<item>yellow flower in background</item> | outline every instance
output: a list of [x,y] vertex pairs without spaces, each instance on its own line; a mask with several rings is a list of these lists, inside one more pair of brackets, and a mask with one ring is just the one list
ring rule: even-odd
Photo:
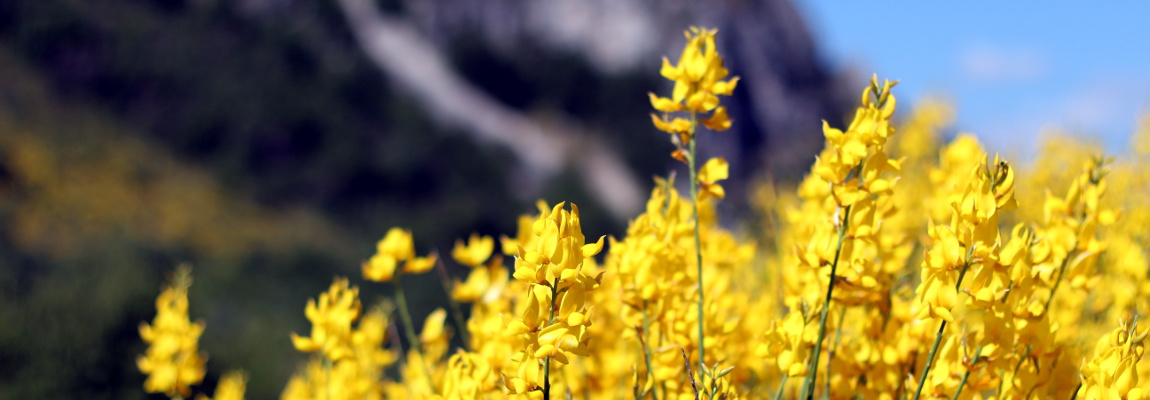
[[813,324],[808,323],[807,319],[799,310],[791,310],[780,324],[772,320],[772,325],[764,335],[764,341],[757,349],[756,355],[773,361],[781,373],[791,377],[806,376],[809,372],[808,361],[816,340],[818,327]]
[[312,324],[311,337],[302,337],[294,333],[290,334],[293,344],[296,349],[303,352],[320,352],[330,360],[338,361],[353,354],[352,345],[352,324],[359,318],[362,306],[358,298],[358,287],[350,287],[346,278],[336,278],[328,291],[321,294],[318,301],[313,299],[308,301],[305,311],[307,318]]
[[496,385],[493,379],[495,371],[487,361],[480,355],[474,353],[459,351],[448,360],[447,369],[441,394],[444,399],[476,399],[496,394]]
[[446,354],[450,338],[450,334],[445,325],[447,314],[444,309],[439,308],[429,314],[424,324],[419,338],[423,346],[422,349],[427,358],[436,360]]
[[352,344],[354,351],[354,359],[361,367],[366,375],[379,377],[382,373],[383,368],[390,366],[397,361],[398,355],[395,351],[383,348],[388,338],[388,327],[390,323],[388,316],[381,310],[376,308],[365,313],[352,333]]
[[211,398],[201,395],[196,400],[243,400],[246,388],[247,376],[241,371],[233,371],[224,375],[220,380],[216,388],[214,397]]
[[481,236],[477,234],[472,234],[469,238],[466,244],[460,240],[456,242],[451,254],[453,259],[463,265],[474,268],[482,266],[487,259],[491,256],[494,250],[494,239],[489,236]]
[[502,291],[506,287],[509,276],[509,271],[503,264],[503,256],[496,255],[484,266],[473,268],[465,281],[461,282],[458,278],[454,279],[451,295],[455,300],[462,302],[471,302],[482,301],[489,302],[502,295]]
[[401,263],[402,267],[399,271],[403,273],[409,273],[416,274],[426,272],[435,266],[436,256],[432,255],[427,257],[416,257],[411,232],[398,228],[391,228],[385,236],[377,245],[377,251],[362,267],[363,274],[366,279],[378,282],[389,282],[393,280]]
[[137,365],[140,371],[148,375],[144,384],[145,390],[151,393],[163,393],[171,397],[177,396],[186,397],[190,395],[190,385],[199,384],[205,375],[205,357],[197,352],[197,344],[205,325],[201,322],[192,323],[189,319],[187,291],[191,284],[190,268],[182,265],[175,274],[173,284],[162,291],[156,301],[157,314],[151,325],[143,323],[138,327],[141,337],[148,345],[145,355],[137,358]]

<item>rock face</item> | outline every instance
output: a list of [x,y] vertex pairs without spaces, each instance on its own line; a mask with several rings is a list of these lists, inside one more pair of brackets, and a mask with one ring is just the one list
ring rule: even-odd
[[719,28],[720,52],[726,56],[728,69],[743,78],[730,107],[736,122],[733,134],[722,134],[708,139],[708,153],[723,154],[732,160],[734,178],[743,182],[767,170],[793,179],[806,170],[808,159],[822,146],[820,119],[838,122],[853,99],[838,76],[825,70],[810,34],[794,6],[786,0],[741,1],[735,0],[711,2],[639,0],[551,0],[521,1],[449,0],[433,2],[400,1],[391,15],[408,22],[444,50],[463,40],[479,40],[497,56],[510,60],[539,57],[552,58],[575,54],[604,79],[627,75],[653,75],[662,56],[676,57],[682,46],[682,32],[686,26],[695,25]]
[[[15,51],[50,76],[62,97],[94,99],[180,153],[208,164],[234,185],[254,187],[253,194],[264,202],[318,205],[337,211],[353,210],[378,201],[379,192],[364,188],[373,183],[403,190],[385,177],[396,170],[379,165],[375,148],[393,146],[397,137],[431,146],[454,131],[482,139],[473,127],[531,129],[561,138],[550,166],[538,161],[509,166],[513,182],[527,182],[500,189],[523,203],[542,196],[559,197],[586,195],[612,211],[617,221],[636,208],[650,175],[668,173],[670,147],[649,124],[646,92],[670,90],[656,72],[662,56],[677,57],[682,45],[682,30],[691,25],[716,27],[729,70],[743,78],[728,108],[736,121],[734,131],[706,137],[703,152],[728,156],[732,166],[732,203],[740,202],[745,181],[765,171],[792,178],[799,175],[821,143],[819,119],[839,122],[853,96],[843,91],[840,77],[827,71],[796,8],[786,0],[696,2],[684,0],[415,0],[363,1],[387,21],[404,27],[429,55],[446,60],[444,71],[507,118],[486,116],[487,121],[452,120],[433,102],[420,101],[422,88],[445,80],[427,72],[420,77],[398,76],[379,65],[340,3],[285,0],[109,2],[101,5],[29,1],[0,5],[0,33]],[[580,189],[547,188],[555,174],[585,175],[572,153],[609,149],[607,173],[620,177],[611,183],[579,178]],[[495,141],[488,151],[525,153]],[[414,169],[443,173],[443,167],[417,163]],[[390,57],[412,63],[411,53]],[[463,98],[446,91],[440,98]],[[418,187],[406,192],[438,192]],[[599,141],[588,149],[577,145]]]

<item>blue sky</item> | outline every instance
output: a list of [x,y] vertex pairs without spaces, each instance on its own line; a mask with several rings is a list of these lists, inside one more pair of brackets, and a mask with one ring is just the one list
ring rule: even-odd
[[992,150],[1020,156],[1031,152],[1041,131],[1053,127],[1081,136],[1098,138],[1112,155],[1124,150],[1140,116],[1150,108],[1150,2],[1101,2],[1105,7],[1085,2],[1051,1],[876,2],[858,1],[806,0],[798,3],[812,30],[823,56],[836,68],[849,68],[866,74],[877,73],[882,78],[902,80],[895,92],[902,106],[928,95],[943,95],[957,105],[957,129],[977,134]]

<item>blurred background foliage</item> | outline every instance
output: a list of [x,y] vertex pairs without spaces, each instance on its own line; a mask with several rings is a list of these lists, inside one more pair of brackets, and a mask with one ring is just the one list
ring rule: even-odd
[[[418,251],[447,253],[454,240],[475,232],[491,235],[514,234],[516,215],[532,211],[534,198],[578,202],[588,234],[619,234],[627,221],[609,212],[569,165],[540,185],[528,185],[509,149],[476,139],[466,128],[437,122],[420,102],[364,55],[336,1],[83,0],[14,0],[0,3],[0,398],[146,398],[134,358],[144,350],[136,328],[154,315],[154,298],[177,263],[194,265],[190,313],[208,324],[200,347],[209,355],[207,389],[228,369],[248,369],[250,398],[274,398],[303,359],[291,346],[287,333],[307,330],[302,307],[337,275],[351,276],[369,305],[387,292],[359,278],[359,266],[389,226],[405,226],[414,231]],[[645,195],[652,175],[667,173],[670,144],[649,126],[647,91],[663,91],[657,57],[682,44],[679,32],[699,15],[726,34],[732,71],[745,77],[731,109],[740,129],[703,146],[741,160],[731,187],[742,187],[768,170],[796,175],[815,150],[820,117],[837,122],[854,95],[842,93],[843,79],[824,71],[802,25],[786,1],[731,2],[717,12],[684,3],[669,9],[637,1],[660,42],[642,47],[644,61],[631,67],[605,68],[576,48],[557,46],[522,29],[509,42],[490,40],[494,22],[472,15],[477,8],[516,22],[529,17],[527,2],[452,0],[428,11],[427,3],[392,1],[375,4],[388,15],[407,19],[425,34],[463,79],[496,101],[534,120],[574,120],[616,152]],[[409,291],[417,317],[439,307],[444,298],[433,274],[405,280],[424,289]],[[804,111],[787,118],[761,116],[756,110],[781,103]],[[732,207],[746,202],[736,191]]]

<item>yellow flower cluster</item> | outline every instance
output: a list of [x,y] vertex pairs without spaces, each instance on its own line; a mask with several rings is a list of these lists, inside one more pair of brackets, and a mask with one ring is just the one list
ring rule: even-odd
[[[362,315],[358,289],[342,278],[304,308],[313,329],[309,337],[291,336],[296,349],[314,354],[281,394],[283,399],[535,399],[566,398],[609,399],[920,399],[1144,399],[1150,387],[1150,371],[1143,356],[1147,329],[1138,329],[1137,320],[1150,310],[1150,150],[1137,141],[1130,156],[1111,161],[1081,143],[1055,136],[1032,164],[1017,166],[987,152],[973,135],[962,133],[944,141],[953,112],[944,102],[927,101],[898,122],[893,82],[871,79],[849,124],[840,129],[823,122],[824,147],[801,183],[751,189],[762,222],[744,219],[738,235],[719,225],[716,205],[728,192],[718,183],[727,177],[729,165],[720,157],[696,164],[698,125],[720,132],[731,125],[718,96],[731,94],[739,78],[728,78],[712,30],[692,28],[677,65],[665,60],[661,74],[675,83],[671,97],[651,96],[654,126],[671,134],[676,156],[690,167],[689,195],[679,195],[673,176],[656,178],[644,211],[630,222],[624,236],[587,242],[576,205],[538,203],[536,214],[519,217],[516,234],[499,238],[477,235],[456,242],[450,258],[418,257],[410,231],[390,229],[363,268],[363,279],[392,284],[395,300]],[[149,343],[175,343],[140,360],[141,369],[152,374],[146,389],[181,395],[203,376],[203,359],[194,352],[201,326],[187,322],[185,285],[177,285],[157,303],[160,314],[144,336]],[[450,308],[434,310],[417,328],[407,306],[402,275],[424,273],[437,268]],[[1144,122],[1134,141],[1150,139],[1150,122]],[[447,267],[466,272],[466,279],[451,279]]]
[[551,359],[567,365],[571,355],[588,356],[589,328],[591,320],[586,303],[587,293],[599,287],[602,273],[592,276],[584,268],[584,260],[601,252],[605,240],[601,237],[596,243],[585,244],[577,207],[573,204],[569,212],[561,202],[550,210],[542,209],[532,227],[532,234],[524,245],[518,245],[514,278],[527,284],[527,295],[521,316],[508,323],[504,334],[519,343],[520,352],[512,356],[512,361],[519,364],[517,374],[505,377],[506,385],[510,393],[525,393],[540,390],[547,394],[551,390],[549,378]]
[[164,393],[170,397],[178,395],[185,397],[190,396],[190,385],[198,384],[204,378],[206,357],[198,352],[198,341],[205,327],[202,322],[193,323],[189,320],[187,290],[191,284],[190,271],[185,267],[177,271],[173,284],[164,290],[156,300],[157,314],[151,325],[141,324],[139,328],[141,337],[149,346],[145,355],[137,359],[137,364],[141,372],[149,375],[144,387],[147,391],[153,393]]
[[[724,67],[722,58],[718,53],[715,41],[716,30],[708,30],[692,26],[685,34],[687,43],[677,64],[673,65],[664,57],[660,73],[665,78],[674,82],[672,95],[669,99],[649,92],[649,97],[652,107],[662,114],[650,114],[656,128],[672,135],[672,141],[678,148],[672,155],[681,161],[688,162],[686,146],[693,140],[697,131],[697,123],[702,122],[705,127],[714,131],[723,131],[730,128],[731,122],[725,107],[720,105],[719,95],[731,95],[738,82],[740,77],[727,78],[730,72]],[[689,117],[685,118],[673,116],[677,112],[687,112]],[[701,114],[711,113],[709,117],[700,119]]]
[[[187,292],[192,282],[190,267],[182,266],[176,270],[172,284],[163,290],[156,300],[157,313],[151,325],[142,322],[139,328],[140,336],[149,346],[145,354],[136,360],[140,371],[148,375],[144,385],[145,390],[151,393],[162,393],[173,398],[188,398],[191,393],[191,386],[201,383],[205,375],[206,357],[198,352],[198,341],[206,326],[201,322],[191,323],[188,316],[189,305]],[[241,371],[233,371],[223,377],[216,391],[216,399],[243,400],[246,377]],[[201,394],[198,398],[210,400]]]
[[295,348],[300,351],[318,353],[310,359],[305,370],[291,378],[282,396],[286,399],[384,399],[381,381],[384,369],[395,363],[397,357],[393,351],[384,348],[388,330],[389,321],[386,313],[376,308],[361,316],[361,307],[358,297],[358,289],[349,285],[347,279],[336,279],[327,292],[321,294],[318,302],[310,299],[304,312],[312,323],[312,337],[300,337],[293,333],[291,337]]
[[[378,242],[376,254],[362,266],[363,274],[366,279],[378,282],[390,282],[396,277],[398,268],[398,273],[410,273],[417,274],[429,271],[435,264],[436,256],[420,257],[415,257],[414,243],[411,232],[398,228],[391,228],[383,239]],[[399,263],[403,264],[401,269]]]

